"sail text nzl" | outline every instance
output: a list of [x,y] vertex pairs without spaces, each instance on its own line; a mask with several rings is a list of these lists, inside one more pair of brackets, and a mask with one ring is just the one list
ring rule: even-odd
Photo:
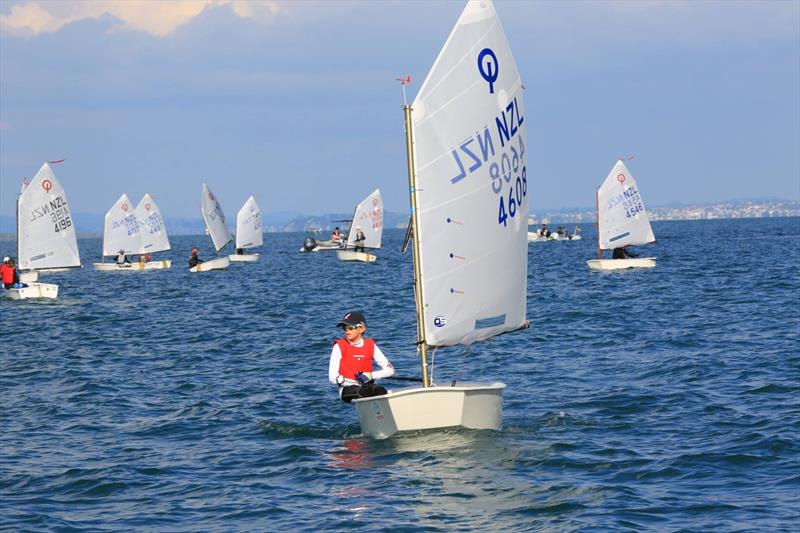
[[53,223],[56,224],[56,231],[59,230],[59,224],[62,230],[71,225],[67,203],[63,196],[59,196],[39,207],[33,209],[30,213],[31,214],[30,223],[49,215]]
[[[458,168],[458,173],[450,180],[454,185],[468,175],[473,173],[489,161],[489,156],[495,157],[495,149],[489,125],[484,125],[483,132],[479,131],[461,143],[451,151],[455,163]],[[524,120],[515,96],[506,107],[494,120],[501,148],[505,148],[506,143],[511,141],[520,130]],[[501,184],[492,184],[494,192],[499,193]],[[500,176],[498,172],[492,176]],[[466,157],[462,160],[461,153]],[[469,166],[465,167],[465,161]]]
[[633,218],[638,213],[644,211],[643,203],[642,203],[640,195],[634,186],[630,186],[619,194],[609,199],[607,210],[622,203],[625,210],[625,214],[627,218]]

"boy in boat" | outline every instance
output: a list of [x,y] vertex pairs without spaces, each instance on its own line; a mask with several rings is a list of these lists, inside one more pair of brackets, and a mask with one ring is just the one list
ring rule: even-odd
[[[343,401],[348,403],[355,399],[387,394],[387,390],[383,387],[374,383],[376,379],[391,377],[394,373],[394,368],[376,344],[373,339],[362,337],[367,325],[364,315],[358,311],[352,311],[345,314],[343,318],[336,326],[343,328],[344,338],[337,339],[333,345],[330,357],[329,370],[329,380],[331,384],[337,385],[340,397]],[[373,361],[379,366],[381,370],[373,371]]]
[[191,252],[191,255],[189,261],[189,268],[192,268],[203,262],[198,256],[198,254],[199,250],[197,248],[193,248]]
[[0,276],[2,279],[3,287],[7,289],[14,288],[23,288],[29,286],[26,284],[20,283],[18,270],[16,268],[14,259],[7,256],[3,258],[3,262],[0,266]]
[[130,261],[126,254],[125,254],[124,250],[120,249],[118,253],[116,260],[117,264],[121,265],[130,263]]
[[339,242],[341,237],[341,235],[339,227],[335,227],[331,235],[331,240],[335,242]]
[[634,253],[628,250],[627,246],[623,247],[618,247],[613,250],[612,259],[619,259],[634,258],[639,257],[639,254]]
[[356,235],[354,240],[355,250],[357,252],[362,251],[360,252],[365,252],[364,244],[366,240],[366,238],[360,226],[356,226],[355,231],[356,229]]

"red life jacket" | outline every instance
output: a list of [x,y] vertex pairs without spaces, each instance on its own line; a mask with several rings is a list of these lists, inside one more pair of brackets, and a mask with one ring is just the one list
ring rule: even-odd
[[337,339],[336,342],[339,346],[342,355],[339,366],[339,373],[347,379],[356,380],[355,374],[359,372],[372,372],[372,361],[374,353],[375,343],[373,339],[363,338],[364,343],[360,348],[352,345],[345,339]]
[[2,284],[14,284],[14,272],[15,268],[3,263],[0,267],[0,271],[2,274]]

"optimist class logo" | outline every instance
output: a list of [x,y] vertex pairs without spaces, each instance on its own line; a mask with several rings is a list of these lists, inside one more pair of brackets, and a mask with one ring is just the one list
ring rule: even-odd
[[128,211],[128,204],[125,203],[121,205],[122,210],[126,212]]
[[625,180],[626,179],[624,174],[619,174],[617,177],[617,179],[620,184],[624,184]]
[[52,182],[49,180],[45,179],[42,183],[42,187],[48,194],[52,188]]
[[145,203],[145,208],[147,211],[151,210],[151,206],[148,202],[146,205]]

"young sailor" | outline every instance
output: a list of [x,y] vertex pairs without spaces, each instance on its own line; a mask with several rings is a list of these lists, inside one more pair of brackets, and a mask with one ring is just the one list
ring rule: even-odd
[[341,235],[339,227],[335,227],[331,234],[331,240],[335,242],[339,242],[341,238]]
[[[344,330],[344,337],[336,340],[332,348],[329,365],[329,382],[338,386],[340,397],[343,401],[348,403],[358,398],[382,395],[387,393],[385,388],[373,382],[377,379],[389,377],[394,374],[394,368],[376,344],[374,340],[362,337],[367,325],[364,315],[358,311],[352,311],[345,314],[343,319],[336,325]],[[373,371],[373,361],[379,366],[380,370]]]
[[189,268],[192,268],[203,262],[200,258],[199,260],[198,254],[199,250],[197,248],[193,248],[191,252],[191,255],[189,261]]

